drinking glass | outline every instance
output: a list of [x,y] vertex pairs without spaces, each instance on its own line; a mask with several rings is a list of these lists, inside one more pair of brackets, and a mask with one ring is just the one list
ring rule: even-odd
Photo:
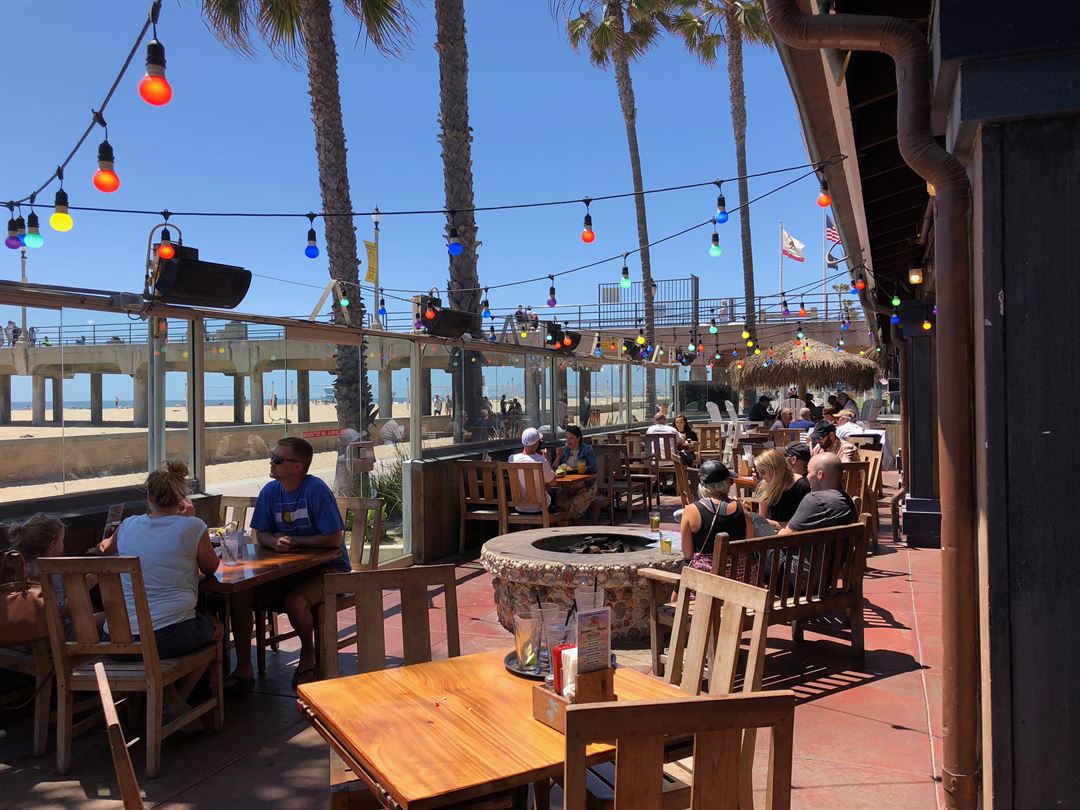
[[577,461],[577,472],[580,474],[586,474],[586,462],[581,460]]
[[602,588],[595,589],[591,586],[584,586],[575,589],[575,600],[578,612],[596,609],[604,606],[605,593]]
[[660,523],[661,519],[660,513],[655,511],[650,513],[649,519],[650,521],[650,529],[653,531],[658,531],[660,527]]
[[227,532],[223,537],[222,542],[222,546],[224,550],[223,557],[227,556],[226,562],[232,563],[239,559],[241,544],[241,538],[242,536],[240,532]]
[[663,554],[670,554],[672,551],[672,543],[671,536],[662,532],[659,534],[659,541],[660,549]]
[[534,611],[514,615],[514,630],[516,654],[521,670],[529,672],[538,672],[540,668],[539,656],[542,626],[542,616]]
[[557,645],[569,642],[574,628],[560,621],[551,623],[545,623],[544,628],[544,638],[548,653],[548,668],[553,669],[551,654]]

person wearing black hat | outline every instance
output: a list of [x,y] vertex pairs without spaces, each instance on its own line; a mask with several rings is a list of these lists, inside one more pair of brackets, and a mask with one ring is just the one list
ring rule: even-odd
[[806,477],[808,470],[808,465],[811,458],[811,450],[805,443],[799,442],[791,442],[783,451],[787,462],[796,476]]
[[715,460],[708,460],[699,467],[698,500],[684,510],[680,526],[683,555],[691,567],[711,573],[715,536],[720,533],[726,533],[731,540],[743,539],[752,534],[752,530],[748,530],[748,518],[739,502],[729,498],[732,476],[725,464]]
[[770,425],[775,419],[775,415],[769,412],[768,408],[772,398],[767,395],[761,395],[755,405],[751,407],[748,416],[748,421],[757,422],[768,422]]
[[836,434],[836,426],[824,419],[816,425],[810,437],[812,447],[811,454],[816,455],[823,452],[836,454],[843,463],[860,461],[857,447],[840,438]]

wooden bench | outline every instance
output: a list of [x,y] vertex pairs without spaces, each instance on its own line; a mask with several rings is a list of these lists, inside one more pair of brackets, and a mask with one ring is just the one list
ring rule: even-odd
[[[869,516],[864,514],[861,522],[840,527],[732,541],[723,533],[716,535],[713,571],[767,590],[774,596],[768,624],[792,624],[792,638],[801,642],[804,629],[835,637],[851,639],[853,656],[861,658],[864,652],[862,603]],[[674,580],[646,577],[650,581],[649,608],[654,674],[664,675],[664,641],[674,621],[674,605],[671,601]],[[810,619],[820,619],[838,611],[845,612],[846,628],[834,622],[805,625]],[[781,565],[782,558],[788,561],[786,571]]]

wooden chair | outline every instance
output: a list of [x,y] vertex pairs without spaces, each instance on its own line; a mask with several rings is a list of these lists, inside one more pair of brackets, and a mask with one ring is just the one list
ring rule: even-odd
[[724,456],[726,434],[724,425],[715,425],[709,424],[696,426],[696,430],[698,437],[698,459],[700,463],[710,459],[723,460]]
[[871,465],[869,461],[861,461],[857,462],[841,462],[841,479],[844,491],[853,499],[858,498],[863,504],[867,503],[867,494],[869,482]]
[[650,434],[645,436],[650,454],[654,460],[656,480],[657,501],[659,501],[659,493],[665,479],[670,477],[675,482],[674,464],[680,460],[676,445],[677,437],[671,434]]
[[651,481],[631,475],[626,445],[604,445],[596,448],[598,452],[609,456],[609,475],[611,483],[610,491],[612,499],[612,509],[618,509],[621,502],[625,501],[627,513],[627,522],[631,519],[635,501],[639,502],[647,512],[651,507]]
[[220,500],[220,507],[218,526],[223,527],[235,521],[238,531],[248,529],[258,497],[234,496],[222,496]]
[[879,517],[878,512],[878,499],[881,497],[883,450],[879,445],[876,449],[863,446],[859,448],[860,460],[869,463],[869,475],[866,487],[866,497],[864,501],[864,511],[870,514],[870,543],[871,549],[875,554],[878,549]]
[[100,662],[94,664],[94,671],[104,713],[110,747],[124,810],[141,810],[144,806],[139,786],[134,772],[126,742],[120,724],[104,664]]
[[672,735],[693,736],[694,766],[690,778],[690,802],[679,806],[717,810],[738,810],[743,805],[738,786],[741,771],[753,766],[742,745],[745,730],[763,728],[771,729],[769,767],[766,782],[765,810],[787,810],[790,806],[793,729],[795,698],[793,691],[779,691],[668,700],[578,704],[567,707],[564,777],[564,809],[586,810],[587,746],[593,742],[616,742],[615,810],[657,810],[665,807],[663,792],[665,740]]
[[[669,650],[663,660],[667,665],[663,671],[664,680],[692,696],[700,695],[704,679],[708,677],[708,691],[712,696],[734,693],[744,627],[750,626],[749,648],[741,689],[744,693],[759,691],[762,684],[771,599],[767,590],[687,567],[682,573]],[[740,774],[740,789],[744,798],[742,806],[752,808],[752,772],[755,732],[749,729],[743,741],[743,767]],[[681,785],[669,782],[665,786],[663,806],[690,807],[688,791]],[[680,575],[656,569],[642,569],[638,574],[650,580],[650,584],[669,588],[680,584]],[[609,806],[612,795],[600,784],[590,785],[591,798],[596,800],[598,810]],[[598,781],[613,786],[609,766],[598,766],[592,769]],[[695,599],[690,599],[690,591],[695,591]]]
[[646,508],[650,508],[654,494],[659,503],[659,459],[645,432],[640,432],[628,432],[624,438],[624,446],[626,450],[626,470],[631,479],[647,484],[649,502]]
[[[520,463],[498,462],[500,472],[507,479],[509,492],[506,503],[507,512],[506,517],[507,528],[522,526],[540,526],[546,528],[554,525],[565,526],[568,519],[567,513],[552,511],[548,503],[548,497],[542,465],[530,462]],[[517,512],[518,505],[530,508],[539,507],[538,512]]]
[[497,462],[467,461],[457,461],[459,489],[459,555],[465,552],[467,521],[494,522],[498,524],[498,534],[504,534],[508,531],[506,520],[507,512],[505,488]]
[[[348,548],[351,567],[355,570],[377,570],[379,562],[379,553],[384,534],[383,499],[337,496],[336,501],[343,522],[349,532]],[[281,642],[298,636],[295,630],[280,632],[278,625],[278,613],[256,606],[254,613],[254,626],[256,641],[258,673],[263,674],[265,670],[266,646],[277,652]],[[351,638],[339,641],[339,648],[351,644]],[[363,563],[364,546],[368,546],[368,563]],[[317,606],[316,613],[323,609]],[[317,632],[320,625],[316,622]]]
[[613,482],[611,476],[611,469],[612,457],[610,453],[601,451],[601,445],[593,445],[597,455],[597,491],[590,508],[590,519],[592,524],[598,524],[600,511],[606,508],[609,515],[610,525],[614,525],[614,497],[612,491]]
[[691,486],[688,471],[686,465],[680,460],[676,458],[673,467],[677,492],[679,495],[684,509],[696,500],[694,491]]
[[[154,779],[160,772],[161,740],[200,716],[213,711],[214,730],[221,731],[224,722],[222,646],[218,641],[188,655],[167,659],[159,658],[153,631],[136,636],[128,618],[121,574],[129,578],[139,628],[151,628],[152,620],[138,557],[44,558],[38,560],[57,681],[57,771],[64,775],[70,768],[73,727],[73,694],[78,691],[97,691],[97,680],[92,664],[101,656],[139,656],[139,661],[105,660],[105,670],[111,686],[122,692],[145,692],[147,725],[146,736],[147,775]],[[163,726],[164,689],[182,677],[209,666],[212,697]],[[58,603],[51,576],[62,576],[76,640],[68,642],[65,637]],[[108,641],[101,640],[90,599],[91,578],[96,576],[110,637]]]
[[770,431],[774,447],[782,449],[791,443],[799,441],[801,431],[797,429],[774,429]]
[[53,672],[48,640],[40,640],[30,645],[30,650],[11,647],[0,647],[0,668],[17,672],[34,677],[34,709],[33,756],[38,757],[43,756],[47,750],[53,680]]

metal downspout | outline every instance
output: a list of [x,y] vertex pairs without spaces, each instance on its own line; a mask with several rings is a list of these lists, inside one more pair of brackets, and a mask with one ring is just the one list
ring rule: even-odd
[[906,20],[870,15],[805,15],[794,0],[765,0],[768,22],[775,36],[791,47],[805,49],[831,48],[882,52],[894,59],[898,94],[897,129],[899,149],[907,165],[935,187],[935,259],[938,311],[936,334],[939,472],[942,520],[942,605],[944,754],[942,772],[947,808],[975,810],[979,795],[979,640],[975,544],[977,519],[974,488],[973,347],[970,260],[970,182],[960,162],[936,143],[930,127],[931,59],[926,36]]

